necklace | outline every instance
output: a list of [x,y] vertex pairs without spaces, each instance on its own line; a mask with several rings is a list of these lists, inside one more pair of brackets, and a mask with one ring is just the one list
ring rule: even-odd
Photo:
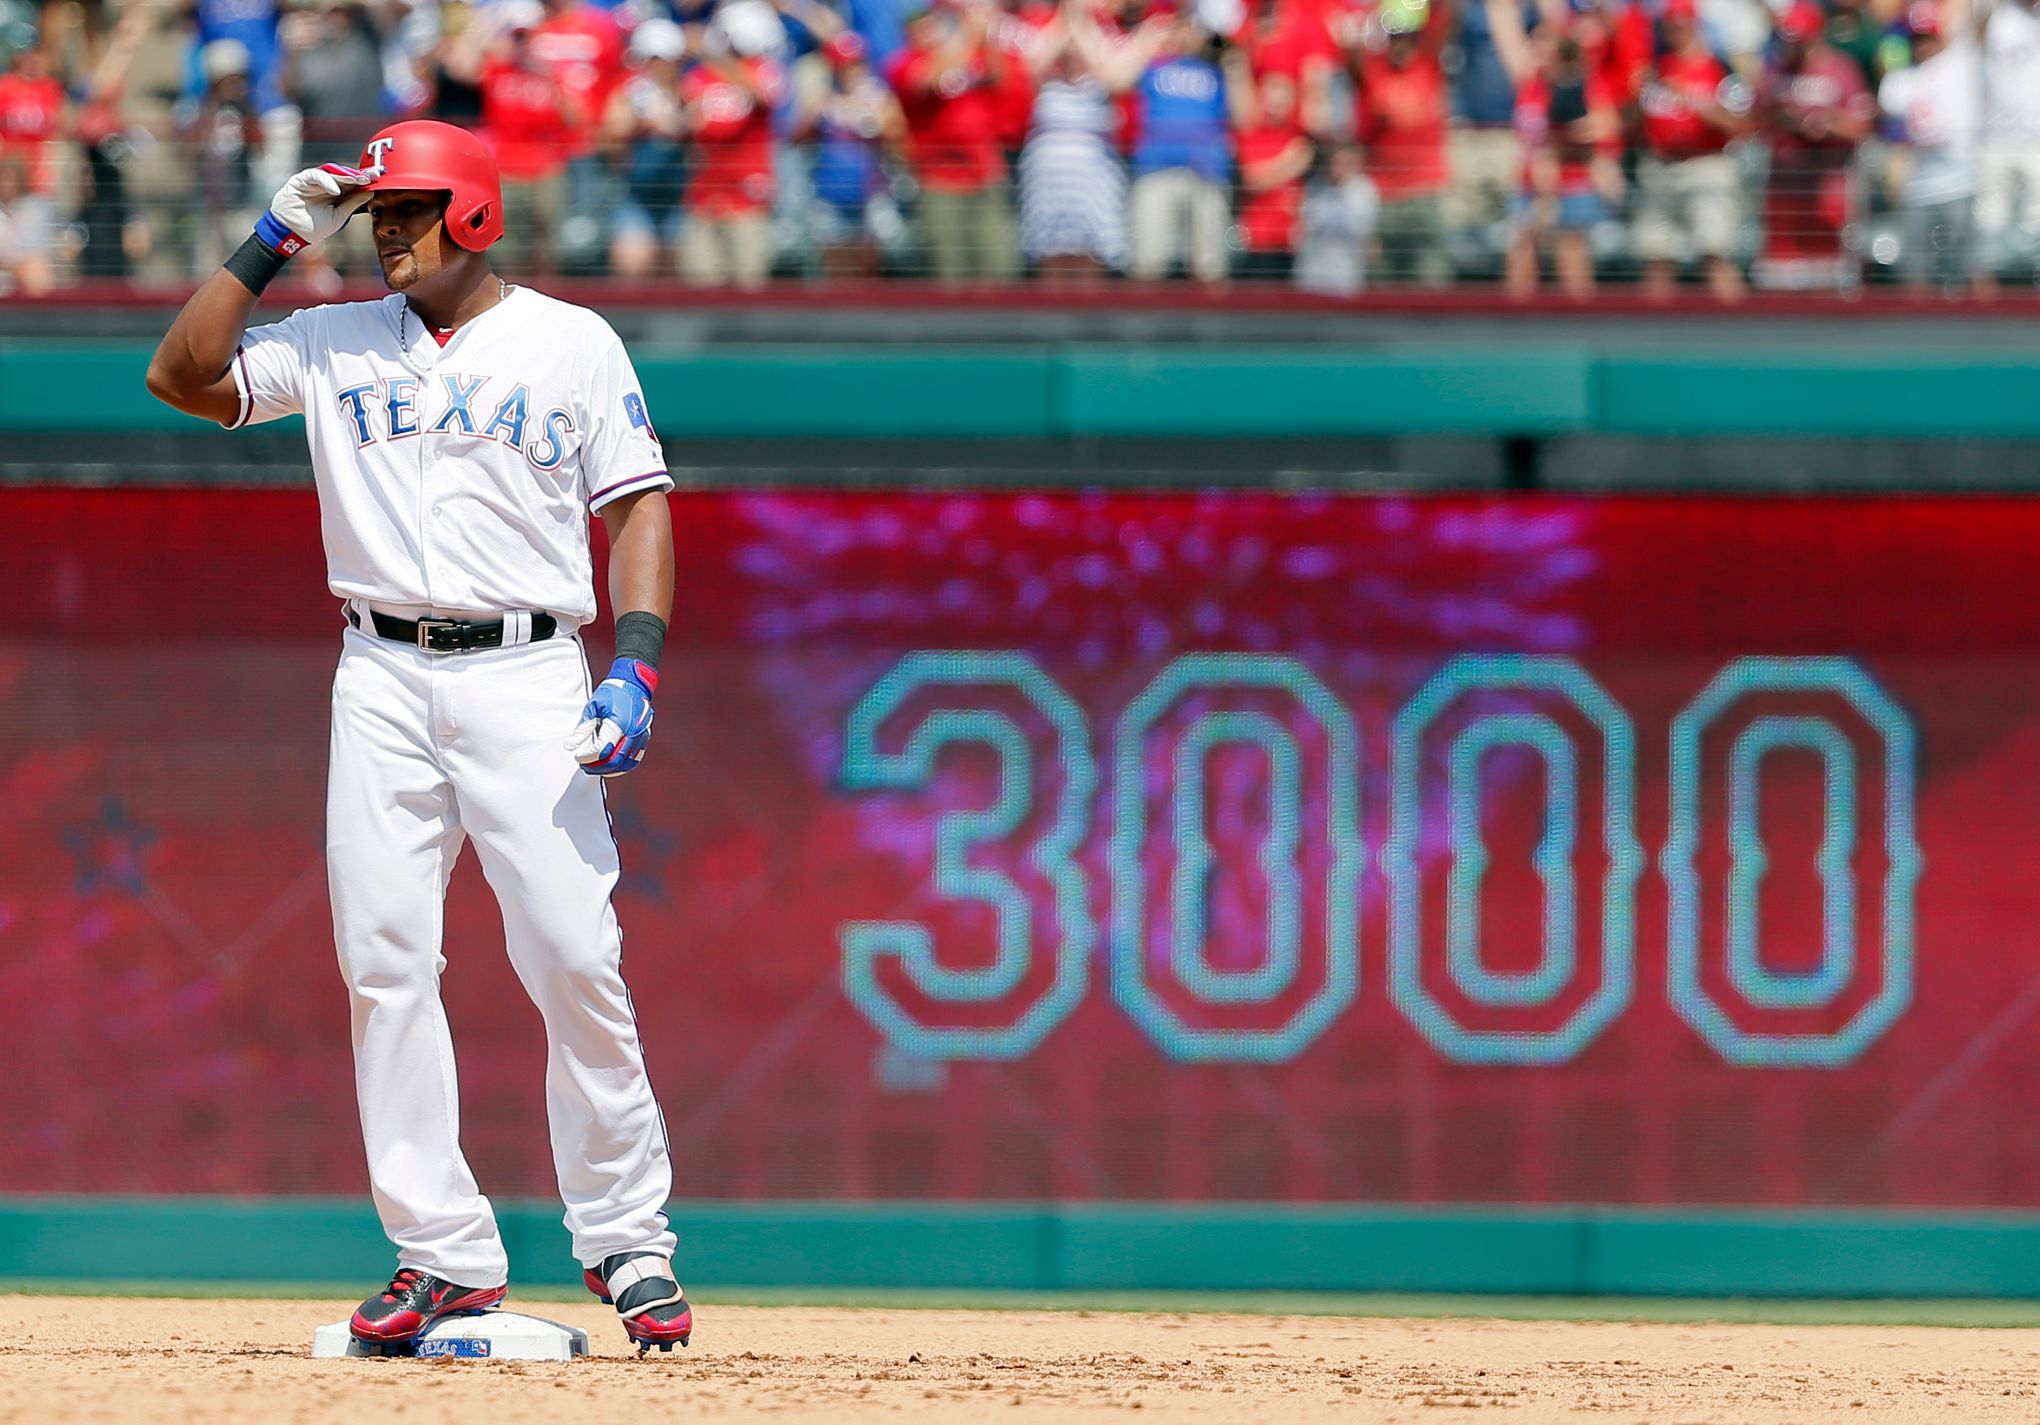
[[[407,300],[400,309],[400,325],[399,330],[401,351],[407,356],[409,350],[407,329],[409,306]],[[499,276],[499,304],[507,298],[507,283]]]

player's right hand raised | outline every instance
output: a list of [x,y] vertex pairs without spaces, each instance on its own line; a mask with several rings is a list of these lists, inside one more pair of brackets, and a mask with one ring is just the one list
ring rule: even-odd
[[335,234],[371,196],[364,190],[376,175],[363,170],[330,163],[298,171],[280,187],[256,229],[258,236],[283,255],[290,256]]

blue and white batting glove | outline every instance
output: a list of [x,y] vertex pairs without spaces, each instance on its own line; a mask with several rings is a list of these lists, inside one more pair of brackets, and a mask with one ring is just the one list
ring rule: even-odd
[[365,188],[377,175],[344,165],[330,163],[298,171],[276,193],[269,208],[255,224],[256,235],[275,252],[286,258],[333,235],[371,198]]
[[636,659],[618,658],[583,710],[582,721],[565,744],[585,773],[604,777],[619,776],[635,769],[645,756],[655,715],[651,700],[659,681],[656,669]]

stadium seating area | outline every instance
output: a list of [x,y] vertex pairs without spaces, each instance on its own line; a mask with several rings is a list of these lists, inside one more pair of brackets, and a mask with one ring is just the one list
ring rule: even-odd
[[[707,287],[906,278],[1084,288],[1134,281],[1187,291],[1263,281],[1335,296],[1390,286],[1586,296],[1614,285],[1735,303],[1753,290],[1852,293],[1871,283],[1981,299],[2033,283],[2040,246],[2040,12],[2023,0],[1520,0],[670,0],[240,0],[0,2],[0,292],[33,295],[82,283],[188,284],[237,244],[281,177],[311,161],[353,161],[365,136],[395,117],[425,114],[476,127],[492,141],[506,177],[506,271]],[[312,291],[373,277],[366,241],[356,232],[298,269]]]

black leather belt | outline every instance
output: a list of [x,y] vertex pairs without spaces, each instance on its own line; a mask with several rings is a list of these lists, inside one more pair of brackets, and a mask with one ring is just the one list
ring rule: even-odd
[[[424,651],[439,653],[460,653],[499,648],[504,645],[505,625],[503,621],[471,622],[452,620],[408,620],[369,610],[374,633],[381,638],[410,645]],[[549,613],[533,612],[530,616],[530,643],[550,639],[557,631],[557,622]],[[351,606],[347,609],[348,620],[357,628],[362,627],[362,619],[356,609]]]

